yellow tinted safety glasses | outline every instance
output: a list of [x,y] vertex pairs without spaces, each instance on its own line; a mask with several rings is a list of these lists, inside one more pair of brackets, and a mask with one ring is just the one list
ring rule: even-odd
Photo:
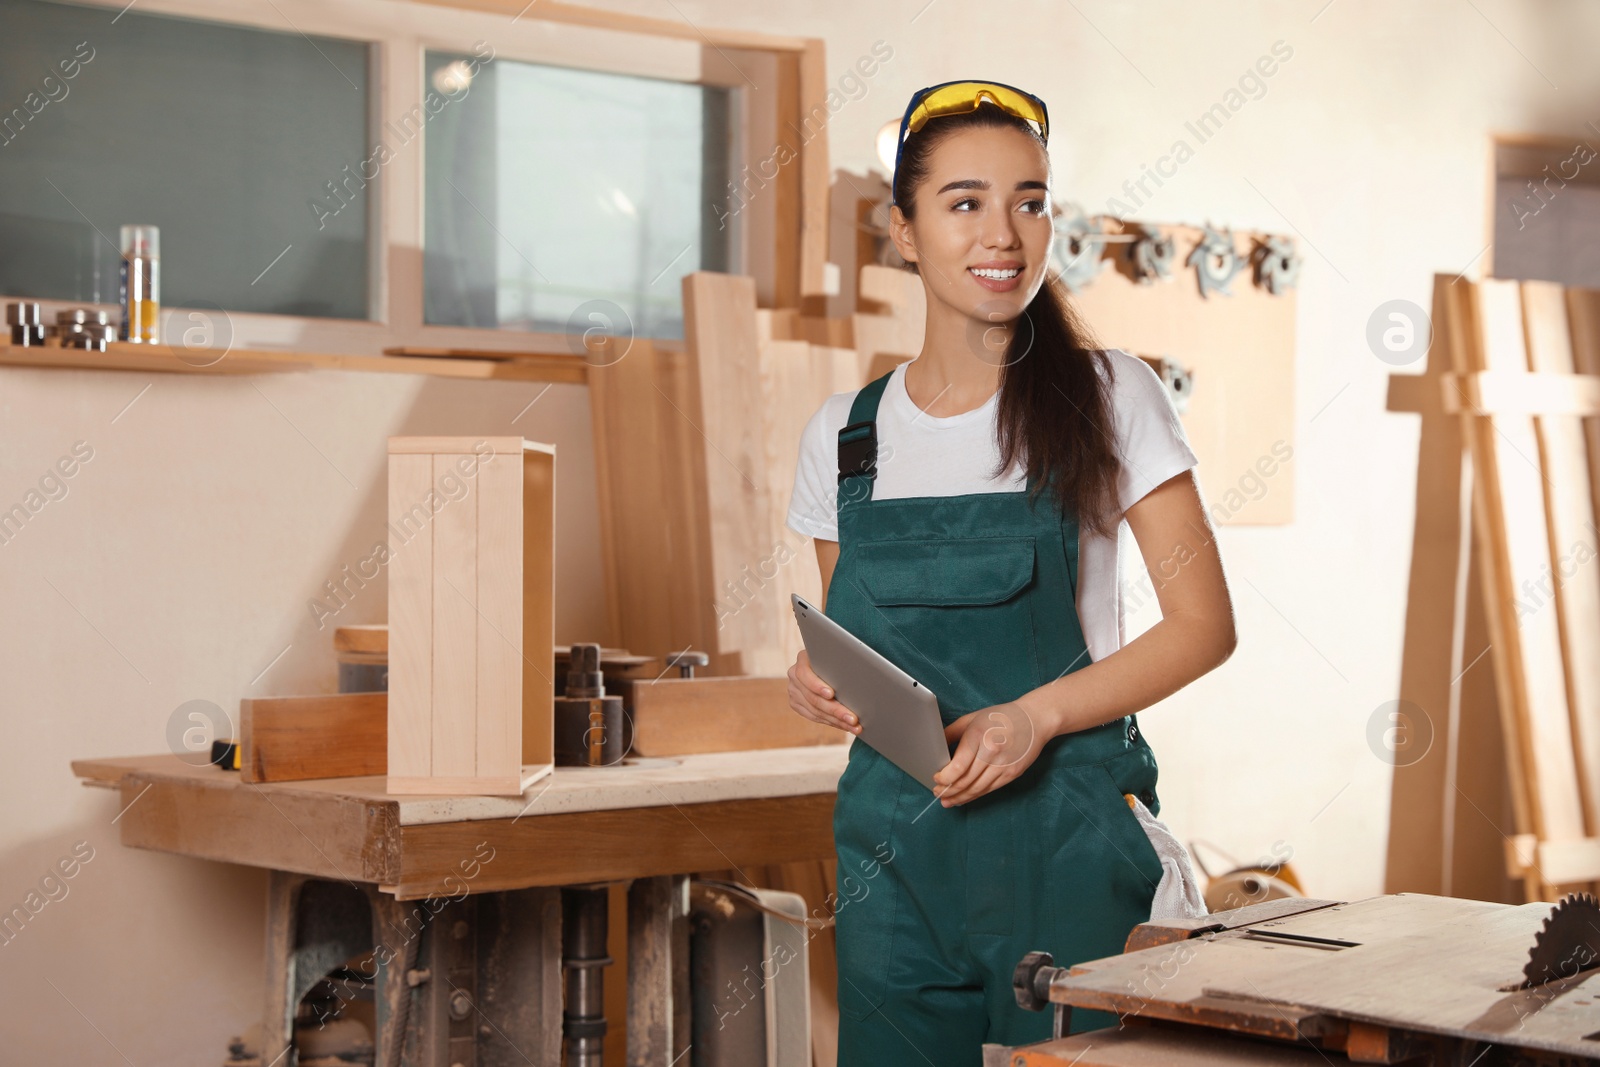
[[1042,141],[1048,144],[1048,114],[1046,106],[1040,98],[1009,85],[987,81],[953,81],[925,88],[913,95],[902,120],[896,147],[895,168],[897,173],[904,144],[909,134],[920,131],[931,118],[974,112],[986,100],[1005,111],[1034,125]]

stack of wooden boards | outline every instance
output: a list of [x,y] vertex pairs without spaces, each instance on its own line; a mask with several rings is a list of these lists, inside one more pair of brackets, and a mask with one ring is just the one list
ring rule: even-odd
[[[681,677],[664,673],[657,659],[629,655],[626,650],[608,649],[603,652],[607,690],[624,696],[631,756],[670,757],[694,754],[844,744],[849,739],[843,732],[804,720],[789,709],[785,677]],[[384,776],[388,770],[389,693],[379,691],[242,699],[240,721],[241,771],[243,780],[254,783],[344,777]],[[343,654],[355,646],[375,663],[388,661],[388,627],[380,624],[337,628],[334,645]],[[554,663],[558,684],[567,667],[568,646],[555,646]]]
[[805,320],[793,310],[758,311],[753,278],[700,272],[683,279],[686,337],[681,351],[636,339],[589,371],[609,614],[615,642],[651,656],[689,647],[710,652],[712,675],[780,676],[787,671],[800,647],[788,604],[791,591],[820,600],[820,579],[808,540],[785,527],[785,519],[804,422],[829,394],[854,389],[916,352],[923,318],[921,281],[907,272],[869,267],[863,273],[863,294],[884,312],[853,315],[853,347],[800,337],[799,331],[836,320]]
[[1398,724],[1408,731],[1396,755],[1387,888],[1492,899],[1551,900],[1562,892],[1600,887],[1600,515],[1600,290],[1567,290],[1548,282],[1470,281],[1439,274],[1435,279],[1432,348],[1425,374],[1391,376],[1389,408],[1422,414],[1417,510]]

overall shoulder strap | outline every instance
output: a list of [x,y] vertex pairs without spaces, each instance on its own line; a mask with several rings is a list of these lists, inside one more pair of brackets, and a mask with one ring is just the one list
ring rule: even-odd
[[891,371],[870,382],[860,389],[852,405],[848,420],[849,424],[874,421],[882,395],[894,371]]
[[876,471],[877,452],[876,415],[883,392],[893,371],[874,380],[859,390],[852,404],[847,423],[838,433],[838,505],[841,510],[848,502],[870,498]]

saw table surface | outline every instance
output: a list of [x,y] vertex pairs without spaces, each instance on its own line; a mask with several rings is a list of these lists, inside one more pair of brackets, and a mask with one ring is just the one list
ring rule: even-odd
[[1533,988],[1520,988],[1530,951],[1553,903],[1516,905],[1403,893],[1345,903],[1302,899],[1271,902],[1281,914],[1254,913],[1260,921],[1247,921],[1251,907],[1217,916],[1227,928],[1205,930],[1206,919],[1189,921],[1194,936],[1175,930],[1170,942],[1082,964],[1052,980],[1049,997],[1055,1003],[1286,1041],[1308,1040],[1333,1050],[1358,1045],[1387,1057],[1366,1062],[1395,1062],[1409,1051],[1441,1041],[1490,1044],[1581,1058],[1579,1062],[1600,1062],[1600,968],[1574,972]]
[[[833,857],[832,814],[837,783],[848,756],[848,744],[655,758],[611,768],[558,767],[519,797],[390,796],[382,776],[255,784],[242,782],[237,772],[188,763],[173,754],[73,761],[72,768],[87,785],[116,788],[122,796],[117,822],[124,845],[376,885],[404,900],[460,893],[464,869],[473,869],[470,892],[574,884]],[[492,862],[472,863],[492,849]]]

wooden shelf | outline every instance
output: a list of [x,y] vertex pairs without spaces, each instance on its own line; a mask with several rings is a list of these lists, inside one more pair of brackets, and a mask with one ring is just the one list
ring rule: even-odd
[[107,370],[208,375],[236,375],[321,370],[416,374],[469,379],[530,381],[581,384],[587,383],[589,363],[581,356],[551,353],[496,353],[494,358],[439,357],[404,355],[351,355],[256,349],[232,349],[211,365],[196,365],[212,357],[204,350],[186,350],[176,346],[113,343],[105,352],[45,346],[0,346],[0,366]]

